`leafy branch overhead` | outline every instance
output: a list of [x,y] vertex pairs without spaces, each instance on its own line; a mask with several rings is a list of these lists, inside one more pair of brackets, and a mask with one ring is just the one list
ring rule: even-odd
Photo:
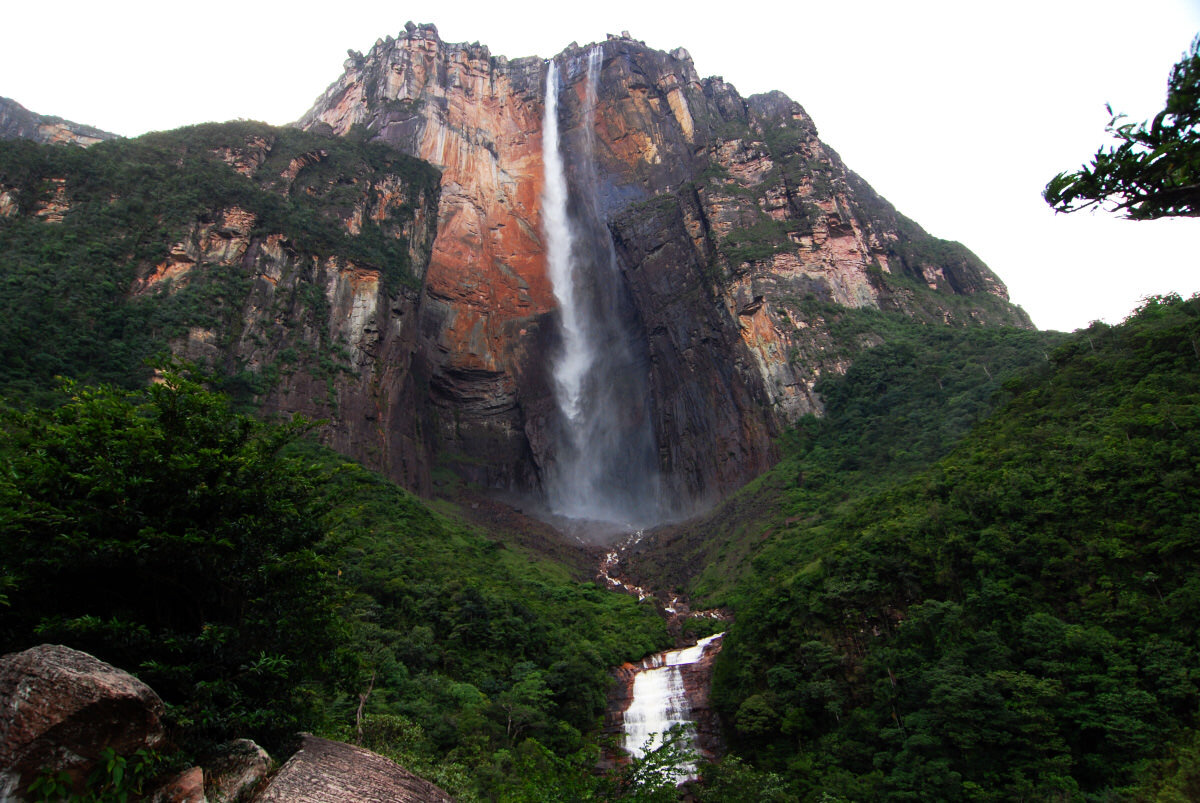
[[1119,141],[1117,145],[1099,149],[1090,164],[1076,172],[1064,172],[1053,177],[1042,195],[1055,211],[1072,212],[1111,203],[1111,211],[1122,212],[1128,219],[1143,220],[1177,216],[1200,217],[1200,40],[1199,35],[1182,58],[1173,68],[1169,79],[1166,107],[1148,123],[1125,122],[1125,115],[1115,115],[1105,129]]

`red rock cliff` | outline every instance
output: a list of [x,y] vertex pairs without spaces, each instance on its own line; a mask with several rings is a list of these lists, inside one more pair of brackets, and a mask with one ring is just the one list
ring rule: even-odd
[[[1025,314],[1009,305],[1003,284],[963,246],[934,239],[880,198],[823,143],[802,107],[777,93],[744,99],[719,78],[700,79],[686,51],[658,52],[625,36],[605,41],[595,118],[582,118],[585,49],[573,46],[555,58],[565,82],[559,115],[573,182],[593,181],[623,271],[647,356],[659,459],[671,491],[701,502],[731,489],[771,462],[771,438],[794,417],[820,408],[811,388],[823,372],[844,370],[852,349],[836,341],[826,320],[830,308],[895,308],[931,323],[1030,325]],[[494,58],[484,46],[442,43],[434,26],[409,24],[399,37],[379,40],[366,55],[352,53],[341,76],[300,121],[301,127],[380,140],[431,162],[443,171],[437,233],[417,310],[419,347],[430,367],[430,386],[439,444],[460,457],[463,473],[494,486],[535,488],[548,447],[546,421],[552,403],[543,370],[554,335],[553,306],[540,228],[541,132],[546,68],[543,60]],[[576,160],[590,125],[595,145],[595,175],[586,177]]]

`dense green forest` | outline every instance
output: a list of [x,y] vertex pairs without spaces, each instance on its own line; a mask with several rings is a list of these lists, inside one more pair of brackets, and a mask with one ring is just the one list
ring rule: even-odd
[[702,571],[694,588],[734,606],[737,617],[717,667],[714,694],[727,720],[734,752],[788,779],[792,795],[814,800],[1196,799],[1200,777],[1196,746],[1200,588],[1195,570],[1200,504],[1200,299],[1153,298],[1121,327],[1094,324],[1047,354],[1038,367],[1002,382],[1007,401],[932,467],[898,482],[852,483],[905,455],[881,454],[877,425],[904,426],[878,410],[888,393],[910,393],[922,385],[879,385],[865,359],[829,392],[830,418],[803,423],[792,436],[791,453],[762,483],[776,482],[778,507],[746,529],[762,538],[723,585]]
[[405,490],[301,438],[304,422],[266,425],[234,410],[229,397],[206,389],[188,373],[168,367],[161,382],[133,391],[65,384],[52,410],[6,410],[0,443],[2,532],[0,652],[49,641],[71,645],[138,673],[167,701],[176,744],[187,753],[236,735],[248,735],[278,750],[298,728],[358,740],[431,777],[461,798],[512,797],[507,786],[539,778],[539,789],[594,783],[590,771],[598,757],[594,733],[604,706],[611,667],[669,645],[664,624],[652,605],[574,578],[566,569],[435,512]]
[[[311,254],[336,254],[382,270],[393,293],[415,282],[408,243],[393,228],[348,233],[343,219],[373,175],[401,174],[414,192],[436,188],[436,171],[385,148],[249,123],[194,127],[80,150],[0,142],[0,182],[18,211],[0,221],[0,653],[50,641],[73,645],[140,675],[167,701],[173,746],[163,761],[185,761],[219,740],[248,735],[279,753],[298,728],[363,744],[432,779],[462,800],[675,800],[681,795],[659,770],[684,757],[671,748],[606,776],[595,772],[611,668],[672,643],[654,603],[609,592],[531,537],[472,521],[453,499],[424,500],[311,441],[312,421],[260,421],[246,410],[272,368],[253,376],[238,365],[195,367],[161,357],[168,343],[196,325],[236,333],[247,277],[219,271],[167,293],[129,293],[191,225],[235,204],[254,213],[256,234],[280,234]],[[896,312],[845,309],[806,298],[795,311],[825,319],[837,343],[857,343],[849,370],[817,385],[824,415],[804,417],[779,440],[779,463],[704,516],[654,532],[627,566],[648,585],[729,609],[736,617],[717,665],[712,698],[721,713],[730,754],[703,770],[698,800],[1184,800],[1200,798],[1200,581],[1195,572],[1200,516],[1200,299],[1153,298],[1125,323],[1065,335],[994,327],[924,325]],[[265,160],[245,176],[227,165],[223,148],[269,137]],[[293,160],[324,153],[295,187],[279,185]],[[44,221],[62,201],[62,221]]]

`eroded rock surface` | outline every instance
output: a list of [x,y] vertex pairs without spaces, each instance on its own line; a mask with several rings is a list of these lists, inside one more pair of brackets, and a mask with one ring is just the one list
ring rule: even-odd
[[452,803],[452,798],[436,786],[414,775],[393,762],[373,752],[346,744],[323,739],[305,734],[299,751],[292,756],[255,800],[256,803]]
[[108,747],[124,756],[141,748],[153,749],[163,742],[163,703],[150,688],[133,676],[83,652],[59,645],[43,645],[0,658],[0,800],[18,800],[31,782],[45,769],[66,772],[80,785]]
[[204,761],[204,792],[209,803],[234,803],[242,799],[265,779],[271,766],[271,758],[259,745],[248,739],[238,739],[220,746],[215,752]]
[[164,784],[150,796],[150,803],[209,803],[205,793],[205,780],[203,768],[197,766],[183,770]]
[[8,98],[0,97],[0,139],[29,139],[46,144],[71,144],[86,147],[108,139],[117,138],[116,134],[100,130],[92,126],[76,123],[56,117],[38,114],[27,109],[15,101]]

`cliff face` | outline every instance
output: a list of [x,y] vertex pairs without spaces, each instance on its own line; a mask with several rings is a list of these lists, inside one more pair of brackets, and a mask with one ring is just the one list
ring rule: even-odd
[[116,138],[117,135],[89,126],[76,123],[56,117],[41,115],[30,111],[11,99],[0,97],[0,139],[29,139],[45,144],[67,143],[86,147],[105,140]]
[[230,206],[191,224],[163,261],[134,281],[134,295],[172,294],[188,283],[194,271],[205,281],[225,270],[238,275],[236,305],[210,326],[194,326],[173,345],[177,354],[258,380],[258,398],[265,410],[301,414],[322,422],[322,441],[416,490],[428,492],[432,445],[424,435],[425,413],[423,386],[428,374],[417,348],[418,286],[429,259],[437,219],[436,174],[422,166],[414,171],[406,161],[393,165],[359,161],[317,146],[302,151],[266,132],[218,148],[221,160],[273,193],[302,198],[316,205],[352,238],[376,237],[402,245],[407,277],[345,250],[313,247],[246,209]]
[[0,386],[50,385],[56,372],[86,380],[135,384],[146,379],[144,360],[169,348],[176,354],[216,370],[230,390],[270,412],[300,413],[320,422],[323,441],[412,488],[428,491],[432,451],[425,400],[429,374],[417,345],[419,291],[436,229],[438,173],[427,165],[388,148],[251,123],[200,126],[82,149],[39,147],[20,142],[0,143],[0,245],[4,253],[5,293],[0,294]]
[[432,365],[430,388],[439,442],[448,454],[459,457],[459,470],[488,485],[527,489],[539,484],[530,443],[545,440],[525,429],[530,420],[545,420],[552,402],[543,375],[547,340],[552,334],[545,316],[555,307],[539,231],[539,194],[542,184],[540,99],[543,64],[538,58],[515,61],[493,60],[485,47],[442,44],[432,28],[412,28],[401,41],[380,42],[368,57],[352,54],[342,78],[329,89],[300,125],[344,135],[365,125],[375,138],[436,165],[443,173],[437,229],[418,312],[422,352]]
[[[823,372],[845,370],[851,345],[839,341],[828,322],[830,309],[861,308],[899,310],[929,323],[1031,325],[1023,312],[1009,305],[1003,284],[965,247],[932,238],[879,197],[819,140],[814,124],[799,105],[778,93],[744,99],[719,78],[700,78],[685,50],[662,53],[630,38],[604,41],[594,113],[584,114],[587,50],[573,46],[556,58],[562,83],[559,113],[562,146],[574,193],[589,183],[615,247],[639,337],[646,343],[654,433],[668,489],[699,501],[730,489],[770,464],[772,436],[798,415],[820,409],[811,388]],[[439,443],[459,456],[463,473],[494,486],[535,488],[551,445],[552,395],[544,368],[557,335],[541,222],[542,136],[546,67],[542,60],[493,58],[485,46],[442,43],[434,26],[408,24],[399,37],[379,40],[368,54],[351,53],[343,74],[298,123],[304,128],[380,140],[435,164],[443,173],[437,234],[417,309],[419,349],[428,359]],[[595,162],[582,164],[585,142]]]
[[[194,205],[192,188],[225,188],[158,233],[131,219],[133,229],[161,239],[140,245],[162,256],[134,259],[132,276],[114,261],[112,281],[139,299],[217,310],[161,327],[177,352],[219,366],[270,411],[303,413],[323,420],[326,442],[418,490],[427,490],[435,458],[488,488],[538,492],[563,464],[563,428],[551,366],[560,349],[561,311],[548,273],[543,201],[547,62],[493,57],[484,46],[443,43],[432,26],[408,25],[399,38],[378,41],[368,54],[351,53],[343,74],[297,124],[309,133],[242,124],[103,143],[85,154],[128,164],[118,145],[199,155],[228,172],[180,184],[179,209]],[[556,57],[556,132],[565,169],[567,215],[581,224],[573,248],[591,251],[589,264],[615,268],[593,292],[593,307],[609,325],[597,351],[623,354],[625,375],[587,391],[600,408],[619,408],[614,427],[653,433],[654,444],[636,463],[658,463],[649,495],[666,497],[674,514],[715,499],[772,464],[774,436],[801,414],[821,411],[813,386],[826,373],[844,371],[855,353],[881,340],[871,327],[838,325],[851,311],[888,310],[928,324],[1030,326],[1024,313],[1008,304],[1003,284],[964,246],[932,238],[878,196],[822,142],[804,109],[779,93],[743,98],[720,78],[700,78],[686,51],[660,52],[630,38],[613,38],[587,49],[572,46]],[[54,149],[43,174],[32,176],[16,164],[0,177],[0,218],[22,217],[67,227],[91,221],[71,242],[108,238],[113,210],[164,206],[131,171],[128,186],[98,188],[72,178],[78,150]],[[15,106],[0,111],[5,136],[36,137],[39,117]],[[630,483],[622,445],[604,476]],[[433,164],[440,176],[398,163],[401,152]],[[251,198],[229,178],[249,179],[261,194]],[[123,348],[150,338],[135,332],[124,335]],[[93,135],[75,125],[79,143]]]

